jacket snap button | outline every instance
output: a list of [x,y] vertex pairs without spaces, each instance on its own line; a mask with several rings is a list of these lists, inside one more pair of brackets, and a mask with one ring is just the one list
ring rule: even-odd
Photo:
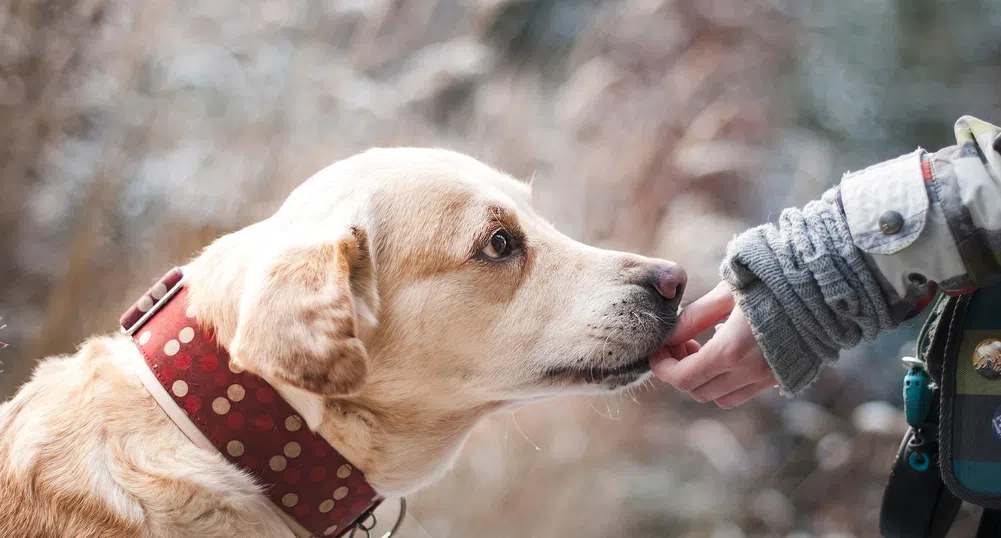
[[902,229],[904,222],[903,216],[897,211],[890,210],[883,213],[879,219],[879,224],[881,231],[885,234],[890,235],[898,233]]

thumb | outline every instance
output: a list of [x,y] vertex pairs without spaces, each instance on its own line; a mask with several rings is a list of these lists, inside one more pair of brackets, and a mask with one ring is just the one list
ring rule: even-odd
[[734,306],[734,300],[729,283],[722,282],[712,290],[684,308],[679,316],[678,324],[667,340],[667,345],[676,345],[692,339],[700,333],[712,327],[730,314]]

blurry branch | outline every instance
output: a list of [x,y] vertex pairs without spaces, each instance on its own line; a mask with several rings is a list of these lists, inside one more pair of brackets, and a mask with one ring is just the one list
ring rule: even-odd
[[[33,306],[38,294],[44,297],[44,291],[39,289],[40,281],[23,272],[14,253],[21,228],[26,225],[31,205],[26,202],[42,178],[39,169],[40,155],[67,132],[81,129],[79,110],[65,98],[73,76],[86,53],[83,44],[91,41],[99,32],[105,12],[102,1],[86,0],[64,6],[36,0],[15,0],[0,4],[0,138],[0,173],[4,203],[0,204],[0,249],[0,280],[10,288],[1,295],[7,309],[19,309]],[[34,362],[19,360],[15,355],[8,378],[17,383],[24,377]],[[22,331],[15,330],[8,338],[24,338]],[[0,383],[0,396],[4,395],[8,382]]]
[[[103,236],[102,231],[114,223],[117,197],[126,179],[124,171],[128,170],[128,159],[144,145],[153,121],[133,122],[141,127],[129,125],[134,106],[127,100],[121,104],[123,114],[110,126],[104,151],[80,213],[76,219],[63,274],[48,295],[47,315],[40,333],[48,335],[74,335],[73,329],[79,326],[80,309],[73,305],[80,304],[83,296],[94,291],[93,283],[97,281],[103,267],[94,262]],[[127,36],[120,44],[119,53],[103,70],[124,88],[134,88],[148,48],[156,44],[156,31],[165,3],[161,1],[136,3],[133,24]],[[42,356],[62,350],[65,343],[59,338],[40,338],[29,352],[30,356]],[[80,49],[81,43],[69,43]],[[155,108],[150,115],[158,113]]]
[[[3,179],[3,197],[8,203],[0,204],[0,229],[15,231],[26,208],[20,201],[25,199],[32,185],[37,179],[34,167],[46,141],[68,123],[67,118],[73,115],[60,97],[65,90],[71,68],[79,59],[80,45],[98,25],[102,10],[93,2],[80,2],[65,13],[57,12],[43,2],[28,0],[16,0],[0,6],[0,77],[0,87],[5,90],[0,103],[0,175]],[[13,256],[4,256],[0,261],[0,279],[10,281],[16,272]],[[10,252],[15,237],[14,233],[4,233],[0,238],[0,251]]]

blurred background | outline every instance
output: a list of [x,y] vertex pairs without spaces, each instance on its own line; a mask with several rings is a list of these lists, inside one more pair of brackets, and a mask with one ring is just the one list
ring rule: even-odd
[[[292,188],[329,163],[375,145],[443,146],[466,152],[520,177],[535,176],[536,206],[566,233],[587,243],[674,259],[691,274],[690,299],[712,287],[727,240],[748,226],[775,220],[782,208],[815,198],[844,174],[923,146],[931,151],[954,143],[951,126],[962,113],[1001,122],[1001,3],[991,0],[405,0],[172,0],[7,0],[0,4],[0,288],[0,341],[0,398],[9,397],[45,355],[70,352],[86,335],[112,331],[120,312],[170,266],[182,263],[215,237],[268,216]],[[455,469],[444,480],[410,499],[414,515],[433,537],[874,537],[883,486],[902,431],[900,355],[909,353],[920,319],[900,331],[850,352],[800,399],[787,400],[771,394],[731,412],[697,404],[663,386],[613,398],[559,400],[492,418],[477,429]],[[964,508],[951,536],[972,535],[979,512]]]

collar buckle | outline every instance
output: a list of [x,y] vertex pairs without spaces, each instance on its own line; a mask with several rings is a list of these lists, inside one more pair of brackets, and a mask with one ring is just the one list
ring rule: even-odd
[[140,328],[182,288],[186,279],[181,267],[175,267],[170,271],[148,290],[140,298],[120,319],[121,333],[128,336],[132,335]]

